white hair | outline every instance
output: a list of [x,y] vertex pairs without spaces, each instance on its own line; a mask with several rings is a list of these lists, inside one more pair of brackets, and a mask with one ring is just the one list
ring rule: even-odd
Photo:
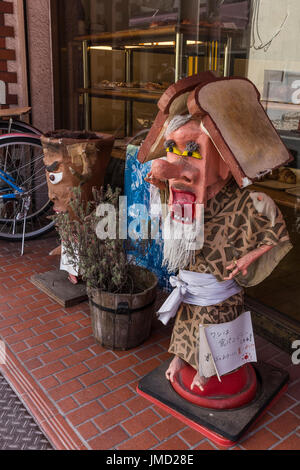
[[185,114],[187,115],[175,115],[170,122],[165,132],[165,137],[166,137],[170,134],[178,129],[183,126],[191,120],[193,116],[189,114]]
[[190,263],[195,263],[195,250],[201,249],[203,247],[204,239],[204,231],[203,212],[201,212],[202,216],[201,221],[195,219],[190,225],[183,224],[172,219],[170,211],[164,221],[163,228],[164,247],[163,260],[163,266],[166,266],[169,272],[175,272],[179,269],[186,269]]

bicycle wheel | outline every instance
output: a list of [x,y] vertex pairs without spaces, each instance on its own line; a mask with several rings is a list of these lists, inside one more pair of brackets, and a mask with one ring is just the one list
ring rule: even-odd
[[11,134],[0,137],[0,169],[5,172],[15,185],[23,190],[23,194],[18,193],[16,199],[6,199],[2,197],[7,197],[15,192],[4,180],[0,178],[0,238],[7,240],[22,240],[24,224],[24,203],[28,204],[25,228],[25,239],[29,239],[37,237],[45,233],[54,227],[54,222],[47,217],[53,215],[52,204],[49,199],[45,167],[43,161],[43,149],[40,140],[37,136],[26,134]]
[[[38,129],[33,126],[22,121],[17,120],[13,120],[11,127],[10,133],[28,133],[32,134],[41,135],[41,133]],[[0,120],[0,135],[3,134],[7,134],[8,132],[8,125],[9,125],[8,121]]]

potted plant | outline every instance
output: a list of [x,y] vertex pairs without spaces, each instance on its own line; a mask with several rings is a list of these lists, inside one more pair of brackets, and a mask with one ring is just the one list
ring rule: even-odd
[[96,339],[101,345],[110,349],[126,350],[137,346],[149,337],[154,313],[154,304],[156,297],[157,279],[155,275],[147,269],[134,265],[133,260],[128,257],[126,251],[126,242],[118,237],[108,238],[99,238],[96,233],[96,229],[102,218],[97,215],[97,208],[101,204],[111,204],[115,211],[117,221],[119,220],[118,213],[118,202],[121,189],[113,190],[109,185],[107,190],[93,188],[93,200],[87,202],[82,201],[80,188],[74,188],[74,196],[70,203],[72,218],[69,212],[61,213],[54,216],[59,234],[63,242],[65,253],[70,263],[76,266],[82,278],[86,283],[91,313],[93,333]]

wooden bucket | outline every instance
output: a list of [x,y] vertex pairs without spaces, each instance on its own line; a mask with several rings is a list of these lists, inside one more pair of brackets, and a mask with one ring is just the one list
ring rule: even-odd
[[152,321],[154,317],[154,306],[156,298],[157,278],[153,273],[143,267],[133,266],[131,268],[134,286],[139,288],[140,292],[136,294],[115,294],[92,288],[88,289],[89,302],[90,306],[93,333],[97,341],[104,347],[115,350],[125,350],[136,347],[145,341],[150,335]]

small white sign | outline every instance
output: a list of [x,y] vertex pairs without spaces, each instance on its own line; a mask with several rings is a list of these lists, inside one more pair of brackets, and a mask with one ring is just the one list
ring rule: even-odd
[[[218,377],[230,372],[248,362],[256,362],[257,360],[255,344],[250,312],[245,312],[233,321],[209,326],[203,328],[206,336],[207,342]],[[200,342],[200,354],[201,352],[201,340]]]

